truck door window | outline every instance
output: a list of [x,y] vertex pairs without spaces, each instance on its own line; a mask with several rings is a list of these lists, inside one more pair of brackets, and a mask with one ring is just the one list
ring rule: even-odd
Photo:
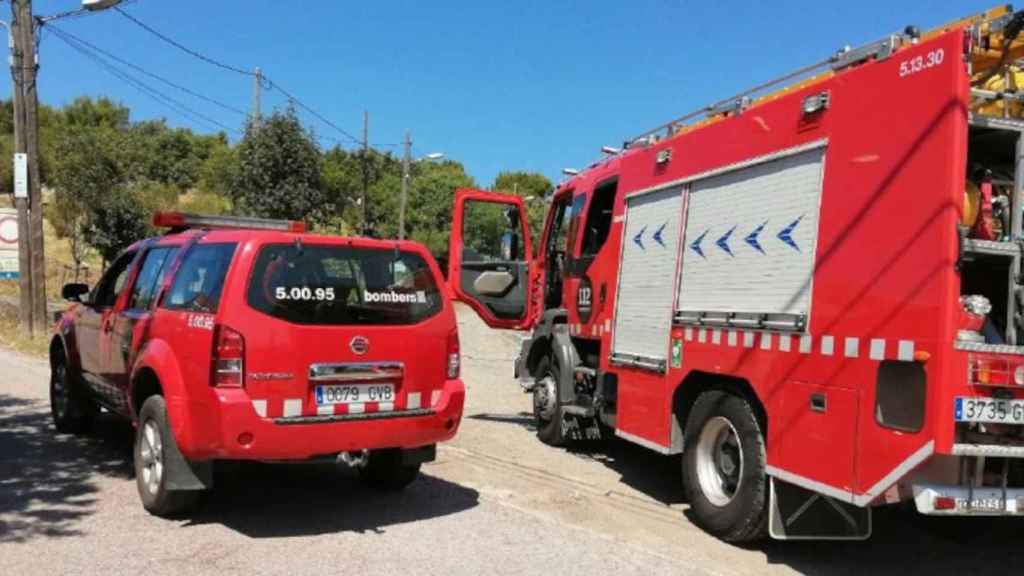
[[581,256],[595,256],[604,245],[608,237],[612,222],[612,215],[617,187],[617,180],[601,185],[595,189],[586,217]]
[[112,306],[123,289],[132,269],[131,264],[135,257],[136,252],[127,252],[117,259],[100,280],[95,289],[91,302],[94,307],[100,308]]
[[185,310],[210,313],[216,312],[227,271],[235,251],[236,243],[212,243],[197,245],[187,252],[174,279],[168,295],[163,304],[164,308],[172,310]]
[[552,221],[545,248],[547,283],[545,302],[545,308],[555,308],[561,306],[562,290],[562,279],[565,268],[565,253],[569,236],[568,231],[572,213],[570,206],[569,196],[566,196],[553,207]]
[[478,262],[511,261],[520,259],[519,249],[522,245],[518,210],[506,204],[481,201],[470,201],[465,204],[465,214],[463,222],[463,262]]
[[127,309],[138,310],[148,310],[156,291],[161,285],[166,274],[167,268],[177,251],[178,247],[159,247],[150,250],[146,255],[138,276],[132,289],[132,293]]

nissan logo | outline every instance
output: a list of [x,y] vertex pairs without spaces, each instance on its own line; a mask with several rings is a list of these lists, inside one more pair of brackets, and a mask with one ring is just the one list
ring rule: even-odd
[[368,351],[369,347],[369,342],[366,337],[360,336],[356,336],[352,338],[349,344],[350,348],[352,352],[358,355],[363,355]]

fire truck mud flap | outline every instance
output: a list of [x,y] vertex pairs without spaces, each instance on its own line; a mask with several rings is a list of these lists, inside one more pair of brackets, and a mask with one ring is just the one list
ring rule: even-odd
[[773,539],[784,540],[867,540],[872,534],[872,521],[871,508],[862,508],[788,483],[773,477],[769,479],[770,485],[769,533]]

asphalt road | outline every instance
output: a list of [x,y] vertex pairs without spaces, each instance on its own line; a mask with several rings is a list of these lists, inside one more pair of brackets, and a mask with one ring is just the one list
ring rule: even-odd
[[1018,573],[1021,561],[1020,522],[974,520],[928,523],[903,510],[886,510],[875,515],[875,537],[867,543],[765,543],[748,547],[729,546],[706,535],[689,522],[679,486],[679,462],[621,442],[555,450],[535,440],[528,401],[511,377],[511,359],[517,346],[515,335],[487,330],[471,313],[461,312],[460,329],[468,394],[466,417],[456,440],[440,449],[438,461],[424,467],[423,476],[401,495],[385,495],[363,488],[351,472],[328,465],[244,465],[223,476],[197,513],[180,520],[163,520],[146,514],[138,501],[131,465],[131,429],[106,416],[91,435],[79,438],[53,433],[46,400],[46,363],[0,350],[0,574],[337,574],[893,574]]

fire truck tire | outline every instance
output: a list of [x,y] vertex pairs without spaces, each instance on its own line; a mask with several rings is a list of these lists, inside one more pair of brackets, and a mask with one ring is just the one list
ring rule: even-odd
[[420,471],[420,464],[403,464],[401,450],[395,449],[386,449],[384,450],[374,450],[369,453],[366,465],[359,468],[360,478],[365,484],[373,488],[390,491],[398,491],[404,489],[416,479]]
[[167,457],[172,451],[177,451],[174,437],[170,429],[167,416],[166,403],[162,396],[154,395],[146,399],[140,412],[134,450],[134,466],[138,491],[144,507],[149,512],[155,515],[165,517],[175,516],[188,511],[195,506],[202,493],[198,490],[172,490],[168,487],[170,474],[166,465],[171,459]]
[[750,404],[744,398],[722,391],[713,390],[701,394],[694,404],[686,423],[683,468],[684,484],[695,522],[706,531],[729,542],[743,542],[763,538],[766,532],[768,499],[765,444],[760,425]]
[[87,397],[80,380],[68,365],[65,356],[61,352],[56,354],[51,363],[51,375],[49,392],[52,418],[56,429],[59,433],[81,434],[89,430],[93,420],[98,412],[97,406]]
[[537,437],[546,444],[557,447],[565,445],[566,440],[561,420],[561,404],[558,393],[560,368],[557,359],[549,355],[540,359],[535,370],[537,377],[533,392],[534,413],[537,432]]

